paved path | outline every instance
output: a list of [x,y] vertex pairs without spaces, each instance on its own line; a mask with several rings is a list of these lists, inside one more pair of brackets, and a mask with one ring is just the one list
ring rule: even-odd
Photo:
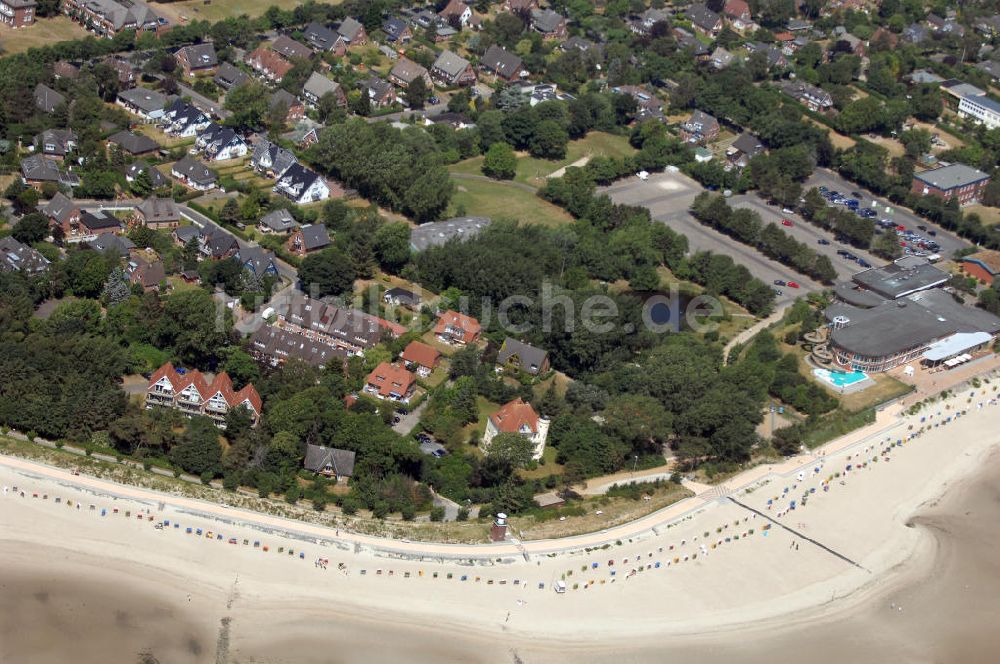
[[417,408],[401,417],[399,422],[391,427],[395,432],[401,435],[409,435],[418,424],[423,413],[426,409],[429,403],[430,399],[426,398]]
[[736,346],[748,342],[752,339],[759,333],[782,319],[786,311],[789,307],[791,303],[785,303],[769,316],[757,322],[751,327],[744,330],[726,344],[723,350],[723,362],[727,364],[730,351]]

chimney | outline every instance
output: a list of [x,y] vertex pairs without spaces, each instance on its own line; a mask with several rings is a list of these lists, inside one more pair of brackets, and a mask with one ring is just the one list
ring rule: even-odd
[[501,512],[496,515],[491,530],[490,539],[494,542],[499,542],[504,540],[506,536],[507,526],[506,520],[507,518],[507,514]]

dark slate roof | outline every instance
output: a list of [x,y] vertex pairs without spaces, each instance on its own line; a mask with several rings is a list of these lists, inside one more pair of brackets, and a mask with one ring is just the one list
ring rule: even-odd
[[213,67],[217,66],[218,62],[213,43],[203,43],[183,47],[178,51],[178,55],[184,54],[189,64],[193,69]]
[[383,33],[384,31],[392,42],[399,39],[407,27],[407,23],[403,19],[392,17],[385,20],[382,26]]
[[531,16],[532,27],[536,30],[543,33],[548,33],[555,32],[558,28],[561,22],[566,18],[551,9],[532,9]]
[[358,21],[352,17],[347,17],[342,22],[337,29],[338,34],[343,37],[346,41],[350,42],[358,37],[358,33],[363,30],[363,25]]
[[398,287],[389,289],[384,293],[383,298],[389,301],[394,301],[407,306],[419,306],[421,300],[418,294],[409,289]]
[[287,209],[282,208],[273,211],[264,216],[260,221],[261,224],[277,232],[285,232],[292,229],[296,226],[296,222],[293,216]]
[[312,49],[307,46],[296,41],[285,35],[281,35],[273,41],[270,48],[274,51],[287,58],[309,59],[313,53]]
[[718,25],[721,20],[721,16],[717,13],[711,10],[704,4],[698,4],[691,6],[684,10],[685,15],[689,18],[694,25],[708,31],[712,30]]
[[157,150],[160,146],[156,141],[142,134],[138,134],[123,130],[115,134],[108,138],[108,142],[118,144],[122,149],[131,154],[136,155]]
[[306,28],[303,33],[303,38],[315,48],[322,50],[328,50],[334,47],[338,38],[338,34],[334,31],[316,22],[312,22]]
[[87,243],[92,248],[98,251],[107,252],[112,252],[121,256],[127,256],[131,250],[135,248],[134,243],[126,237],[111,233],[103,233]]
[[486,52],[480,61],[483,66],[504,78],[509,78],[519,74],[522,68],[522,60],[518,55],[509,52],[494,43]]
[[335,92],[340,88],[339,83],[317,72],[313,72],[303,86],[303,92],[312,96],[317,100],[322,98],[326,94]]
[[213,79],[215,83],[227,90],[240,86],[250,81],[251,77],[241,69],[229,62],[222,62],[219,67]]
[[763,151],[764,147],[760,140],[752,134],[748,132],[744,132],[732,143],[732,147],[747,155],[754,156]]
[[138,208],[148,223],[160,223],[178,221],[180,220],[180,215],[176,203],[170,198],[161,198],[153,196],[147,199],[140,204]]
[[164,109],[167,103],[167,97],[160,92],[144,88],[137,87],[119,92],[119,99],[131,106],[133,106],[144,112],[149,113],[159,110]]
[[338,476],[350,477],[353,473],[356,454],[351,451],[308,444],[304,464],[305,468],[314,472],[320,472],[329,467]]
[[50,262],[35,249],[20,242],[11,236],[0,238],[0,271],[24,271],[30,273],[37,273],[46,269]]
[[79,177],[72,173],[64,172],[60,170],[58,163],[41,155],[31,155],[21,160],[21,170],[25,180],[56,182],[70,186],[77,186],[80,182]]
[[61,94],[44,84],[40,83],[36,85],[34,92],[35,104],[41,110],[47,113],[51,113],[61,104],[66,102],[65,97]]
[[53,198],[45,205],[43,210],[46,215],[60,223],[65,223],[76,209],[78,209],[76,204],[61,192],[57,192]]
[[187,179],[194,182],[205,184],[214,183],[217,179],[215,173],[210,170],[207,166],[190,156],[185,156],[173,165],[172,170],[181,174]]
[[200,228],[193,226],[180,226],[172,231],[177,241],[183,244],[187,244],[190,240],[200,238],[202,234]]
[[92,211],[86,210],[81,211],[81,223],[91,230],[114,228],[120,228],[122,225],[121,221],[112,215],[104,213],[103,211],[97,210]]
[[251,349],[266,356],[279,360],[297,359],[305,362],[313,366],[324,367],[334,359],[342,362],[347,356],[347,352],[343,350],[309,338],[301,334],[273,326],[263,326],[256,331],[250,339]]
[[497,364],[507,364],[512,358],[517,357],[519,365],[526,371],[533,373],[537,372],[542,366],[547,355],[547,351],[530,345],[508,337],[505,340],[497,356]]
[[271,94],[269,101],[269,106],[273,109],[281,105],[285,106],[286,110],[291,109],[300,104],[297,98],[285,89],[279,89]]
[[168,185],[169,181],[164,174],[157,169],[152,167],[145,161],[139,160],[130,165],[127,170],[127,176],[133,178],[137,177],[140,173],[144,171],[148,172],[152,186],[155,189]]
[[276,259],[274,252],[259,246],[252,246],[238,241],[239,255],[240,262],[249,270],[258,276],[265,275],[273,265],[272,272],[277,270]]
[[328,231],[324,224],[304,225],[301,229],[303,241],[303,245],[306,251],[310,251],[324,247],[331,243]]
[[[77,143],[77,136],[71,129],[46,129],[34,138],[34,143],[35,147],[48,154],[52,154],[62,156],[66,155],[68,143]],[[51,150],[46,148],[47,144],[53,146]]]

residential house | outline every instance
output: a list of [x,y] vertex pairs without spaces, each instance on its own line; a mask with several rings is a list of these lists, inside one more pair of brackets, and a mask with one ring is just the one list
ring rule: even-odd
[[385,34],[388,41],[392,43],[405,44],[409,43],[413,37],[413,32],[409,24],[401,18],[394,17],[390,17],[382,24],[382,30]]
[[976,20],[973,26],[976,30],[985,36],[991,38],[996,36],[1000,36],[1000,14],[994,14],[990,16],[985,16]]
[[199,253],[203,236],[201,229],[195,226],[180,226],[172,230],[171,235],[175,243],[181,247],[185,247],[193,240],[199,244]]
[[71,129],[47,129],[34,138],[34,146],[37,152],[44,155],[56,158],[61,160],[77,146],[77,136]]
[[153,139],[145,135],[123,130],[114,134],[108,138],[108,144],[117,146],[118,149],[127,154],[134,157],[142,156],[157,152],[161,146]]
[[246,155],[249,149],[246,143],[232,128],[219,125],[213,122],[200,133],[199,133],[195,143],[196,148],[202,151],[208,160],[221,161],[238,158]]
[[282,234],[287,233],[295,229],[298,224],[292,215],[287,209],[280,208],[270,212],[262,217],[258,223],[258,228],[261,232],[266,234],[273,233]]
[[[240,251],[240,245],[235,236],[221,228],[216,226],[210,226],[197,233],[200,253],[206,258],[217,260],[222,260],[237,256]],[[175,229],[174,234],[179,237],[178,232],[182,229]]]
[[34,23],[35,17],[35,12],[37,4],[35,0],[0,0],[0,22],[14,28],[26,27]]
[[100,210],[81,210],[78,223],[80,239],[89,239],[104,234],[117,234],[121,233],[123,229],[123,225],[121,221],[112,215]]
[[305,105],[296,97],[286,90],[280,88],[271,93],[269,101],[269,108],[275,113],[275,117],[283,111],[284,122],[293,123],[302,119],[305,115]]
[[629,22],[629,27],[632,32],[644,36],[652,34],[653,28],[656,24],[661,23],[669,26],[669,17],[667,13],[661,9],[649,8],[637,17]]
[[475,124],[465,115],[461,113],[444,112],[430,117],[425,117],[424,121],[426,125],[439,124],[445,124],[457,130],[462,129],[475,128]]
[[863,58],[867,56],[867,43],[854,35],[848,32],[843,27],[838,27],[835,31],[832,50],[836,53],[849,53],[857,56]]
[[480,61],[480,67],[501,79],[509,82],[520,78],[523,67],[522,59],[517,55],[508,51],[500,46],[494,44],[489,47]]
[[393,66],[388,76],[388,80],[399,87],[404,89],[408,88],[411,83],[418,78],[423,78],[429,87],[431,84],[431,80],[428,70],[421,65],[402,56]]
[[321,446],[308,443],[303,465],[307,470],[330,477],[335,477],[338,481],[352,477],[355,463],[355,452],[346,450]]
[[484,452],[488,452],[489,447],[494,438],[501,433],[508,433],[521,435],[530,441],[532,445],[532,458],[538,460],[542,458],[550,423],[548,419],[540,417],[529,403],[524,402],[520,397],[500,407],[498,411],[489,417],[483,439],[482,448]]
[[64,238],[68,241],[75,241],[79,233],[79,221],[81,210],[77,204],[61,192],[57,192],[53,198],[39,209],[49,218],[50,227],[59,227]]
[[712,53],[710,57],[710,64],[714,69],[721,70],[726,68],[733,64],[736,56],[723,47],[719,46]]
[[218,60],[213,43],[203,43],[181,47],[175,54],[175,58],[186,76],[214,73],[218,65]]
[[147,227],[156,230],[177,228],[180,224],[181,219],[178,207],[173,199],[153,196],[143,201],[136,209],[136,217]]
[[546,374],[550,367],[547,351],[530,345],[511,338],[507,336],[498,353],[496,363],[500,367],[508,367],[532,375]]
[[92,249],[104,253],[109,253],[120,258],[128,257],[136,248],[135,244],[125,236],[108,233],[107,232],[85,242]]
[[132,183],[143,172],[147,173],[153,190],[159,189],[170,185],[170,180],[158,169],[153,167],[146,161],[140,160],[132,163],[127,169],[125,175],[127,183]]
[[303,226],[291,234],[285,244],[288,251],[294,255],[301,257],[324,249],[332,244],[327,228],[324,224],[312,224]]
[[330,196],[330,190],[328,185],[320,175],[296,163],[289,167],[277,181],[274,191],[299,204],[305,204],[325,200]]
[[381,400],[390,400],[407,404],[413,395],[417,377],[403,366],[382,362],[367,376],[364,392],[375,396]]
[[477,342],[481,332],[481,326],[476,318],[450,310],[441,314],[434,329],[435,336],[443,342],[458,345],[465,345]]
[[268,80],[274,82],[280,82],[288,72],[293,68],[293,64],[278,53],[264,46],[260,46],[250,53],[246,59],[246,63],[253,69],[259,73]]
[[654,93],[642,86],[625,85],[613,88],[612,91],[617,94],[621,94],[630,96],[636,101],[638,108],[636,118],[641,121],[647,119],[656,119],[660,121],[665,121],[664,111],[664,104]]
[[162,283],[166,282],[166,273],[163,263],[159,260],[149,261],[138,255],[134,255],[128,261],[125,268],[125,274],[130,284],[139,286],[146,292],[159,291]]
[[542,35],[544,40],[562,40],[566,38],[568,30],[566,17],[551,9],[531,9],[531,17],[530,26],[532,30]]
[[421,303],[420,296],[412,290],[399,287],[394,287],[385,291],[382,300],[387,304],[395,306],[404,306],[414,310],[419,309]]
[[56,80],[62,79],[73,80],[77,79],[81,69],[76,65],[64,59],[53,64],[53,75]]
[[965,33],[965,27],[953,17],[949,17],[943,18],[932,13],[927,16],[927,23],[935,34],[947,36],[963,37]]
[[695,4],[686,8],[684,12],[687,17],[696,31],[714,38],[721,32],[723,25],[722,17],[717,13],[708,8],[706,4]]
[[467,26],[473,15],[472,8],[462,0],[449,0],[445,6],[438,14],[442,20],[454,26],[456,23],[463,28]]
[[136,68],[124,58],[110,56],[104,60],[104,63],[116,72],[119,86],[119,89],[127,89],[135,86],[136,80]]
[[709,143],[715,140],[719,135],[719,121],[704,111],[695,110],[683,125],[681,125],[681,138],[689,143]]
[[269,177],[276,178],[281,176],[293,165],[298,162],[295,155],[290,151],[266,139],[261,139],[255,144],[251,160],[251,165],[254,170]]
[[406,329],[390,325],[386,321],[358,310],[348,309],[303,296],[294,296],[286,312],[278,314],[279,323],[282,327],[344,350],[353,355],[359,355],[380,342],[384,334],[396,336]]
[[167,26],[168,22],[157,14],[144,2],[121,3],[114,0],[62,0],[62,11],[71,18],[99,36],[110,38],[123,31],[134,30],[138,33],[145,32],[159,32]]
[[175,409],[189,416],[202,415],[210,417],[217,427],[225,429],[227,412],[239,407],[244,407],[250,416],[253,427],[258,422],[262,406],[262,398],[251,383],[236,391],[228,374],[221,372],[210,383],[206,376],[197,370],[176,369],[168,362],[153,373],[146,391],[145,403],[147,409],[157,406]]
[[419,341],[411,341],[406,347],[402,353],[401,358],[408,368],[414,371],[420,376],[426,378],[438,367],[441,357],[441,353],[433,347]]
[[995,82],[1000,80],[1000,62],[992,60],[985,60],[980,62],[976,63],[975,67],[990,76],[991,80]]
[[166,96],[159,92],[145,88],[136,87],[128,90],[120,91],[117,97],[116,103],[132,113],[139,116],[148,122],[155,122],[163,117],[168,101]]
[[171,175],[183,184],[198,191],[207,191],[216,187],[217,177],[215,173],[204,164],[191,156],[185,156],[171,167]]
[[746,0],[727,0],[722,11],[723,16],[727,19],[734,30],[741,32],[747,30],[754,29],[756,25],[753,20],[750,7]]
[[504,0],[503,7],[505,11],[514,13],[521,12],[529,12],[539,6],[539,0]]
[[990,180],[989,174],[961,163],[955,163],[930,170],[914,173],[910,192],[923,196],[932,195],[947,200],[955,198],[961,206],[977,203],[981,198],[984,191]]
[[767,69],[782,68],[787,67],[789,63],[782,50],[776,46],[760,42],[753,42],[746,45],[749,53],[753,54],[760,53],[764,56]]
[[67,103],[64,96],[43,83],[38,83],[34,90],[35,107],[46,113],[52,113],[61,105]]
[[230,62],[222,62],[219,66],[213,80],[221,88],[226,91],[237,88],[251,81],[250,75]]
[[363,25],[358,21],[352,17],[346,17],[336,29],[339,36],[346,42],[348,46],[359,46],[367,43],[367,36]]
[[931,38],[931,30],[928,26],[918,23],[913,23],[904,29],[902,35],[902,39],[907,42],[914,44],[919,44]]
[[680,50],[687,51],[694,57],[697,62],[707,62],[711,53],[708,47],[694,35],[680,27],[674,27],[672,32]]
[[59,185],[74,187],[80,184],[80,178],[72,173],[61,170],[58,162],[41,155],[31,155],[21,160],[22,183],[40,190],[43,185],[50,182]]
[[276,255],[272,251],[259,246],[251,245],[238,241],[238,250],[236,256],[246,271],[259,278],[267,276],[277,277],[279,273]]
[[305,102],[312,106],[318,105],[320,99],[327,94],[333,94],[337,101],[338,106],[345,107],[347,102],[346,94],[339,83],[317,72],[313,72],[302,88],[302,96]]
[[296,41],[285,35],[281,35],[272,42],[270,48],[282,56],[290,60],[298,59],[309,60],[314,53],[312,49],[307,46]]
[[251,337],[248,348],[249,354],[257,361],[269,367],[278,367],[283,365],[290,359],[300,360],[320,369],[343,365],[347,358],[347,353],[343,350],[310,338],[298,333],[274,326],[260,326]]
[[20,242],[11,236],[0,237],[0,272],[15,272],[22,271],[31,275],[39,274],[47,270],[51,262],[33,248]]
[[732,144],[726,153],[726,157],[729,163],[734,166],[740,168],[745,168],[754,157],[764,152],[765,148],[758,138],[748,132],[744,132],[734,140]]
[[833,101],[831,95],[824,90],[814,85],[802,82],[793,81],[789,81],[781,84],[781,89],[785,94],[806,106],[814,112],[825,111],[833,107]]
[[164,110],[161,125],[166,133],[176,137],[187,138],[195,136],[207,128],[212,122],[211,118],[202,111],[181,99],[177,98]]
[[959,101],[958,112],[959,117],[971,119],[977,124],[983,125],[988,129],[994,129],[1000,126],[1000,104],[984,94],[980,96],[973,96],[969,95],[961,97]]
[[600,54],[602,50],[600,45],[586,38],[578,36],[572,36],[561,43],[558,47],[561,50],[567,52],[577,51],[584,54],[596,53]]
[[334,31],[316,22],[311,22],[303,32],[303,39],[313,48],[321,52],[328,51],[332,51],[337,57],[341,57],[345,54],[347,45],[344,39]]
[[370,103],[373,108],[382,108],[390,106],[398,101],[395,88],[391,83],[377,76],[372,76],[359,82],[361,94],[367,94]]
[[436,82],[445,87],[473,85],[476,81],[476,75],[471,63],[467,60],[449,50],[445,50],[436,59],[431,70],[431,76]]

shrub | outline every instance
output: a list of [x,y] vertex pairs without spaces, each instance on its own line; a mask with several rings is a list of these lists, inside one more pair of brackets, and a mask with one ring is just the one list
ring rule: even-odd
[[440,522],[444,520],[445,514],[445,508],[438,506],[436,506],[431,509],[430,514],[430,520],[433,522]]

